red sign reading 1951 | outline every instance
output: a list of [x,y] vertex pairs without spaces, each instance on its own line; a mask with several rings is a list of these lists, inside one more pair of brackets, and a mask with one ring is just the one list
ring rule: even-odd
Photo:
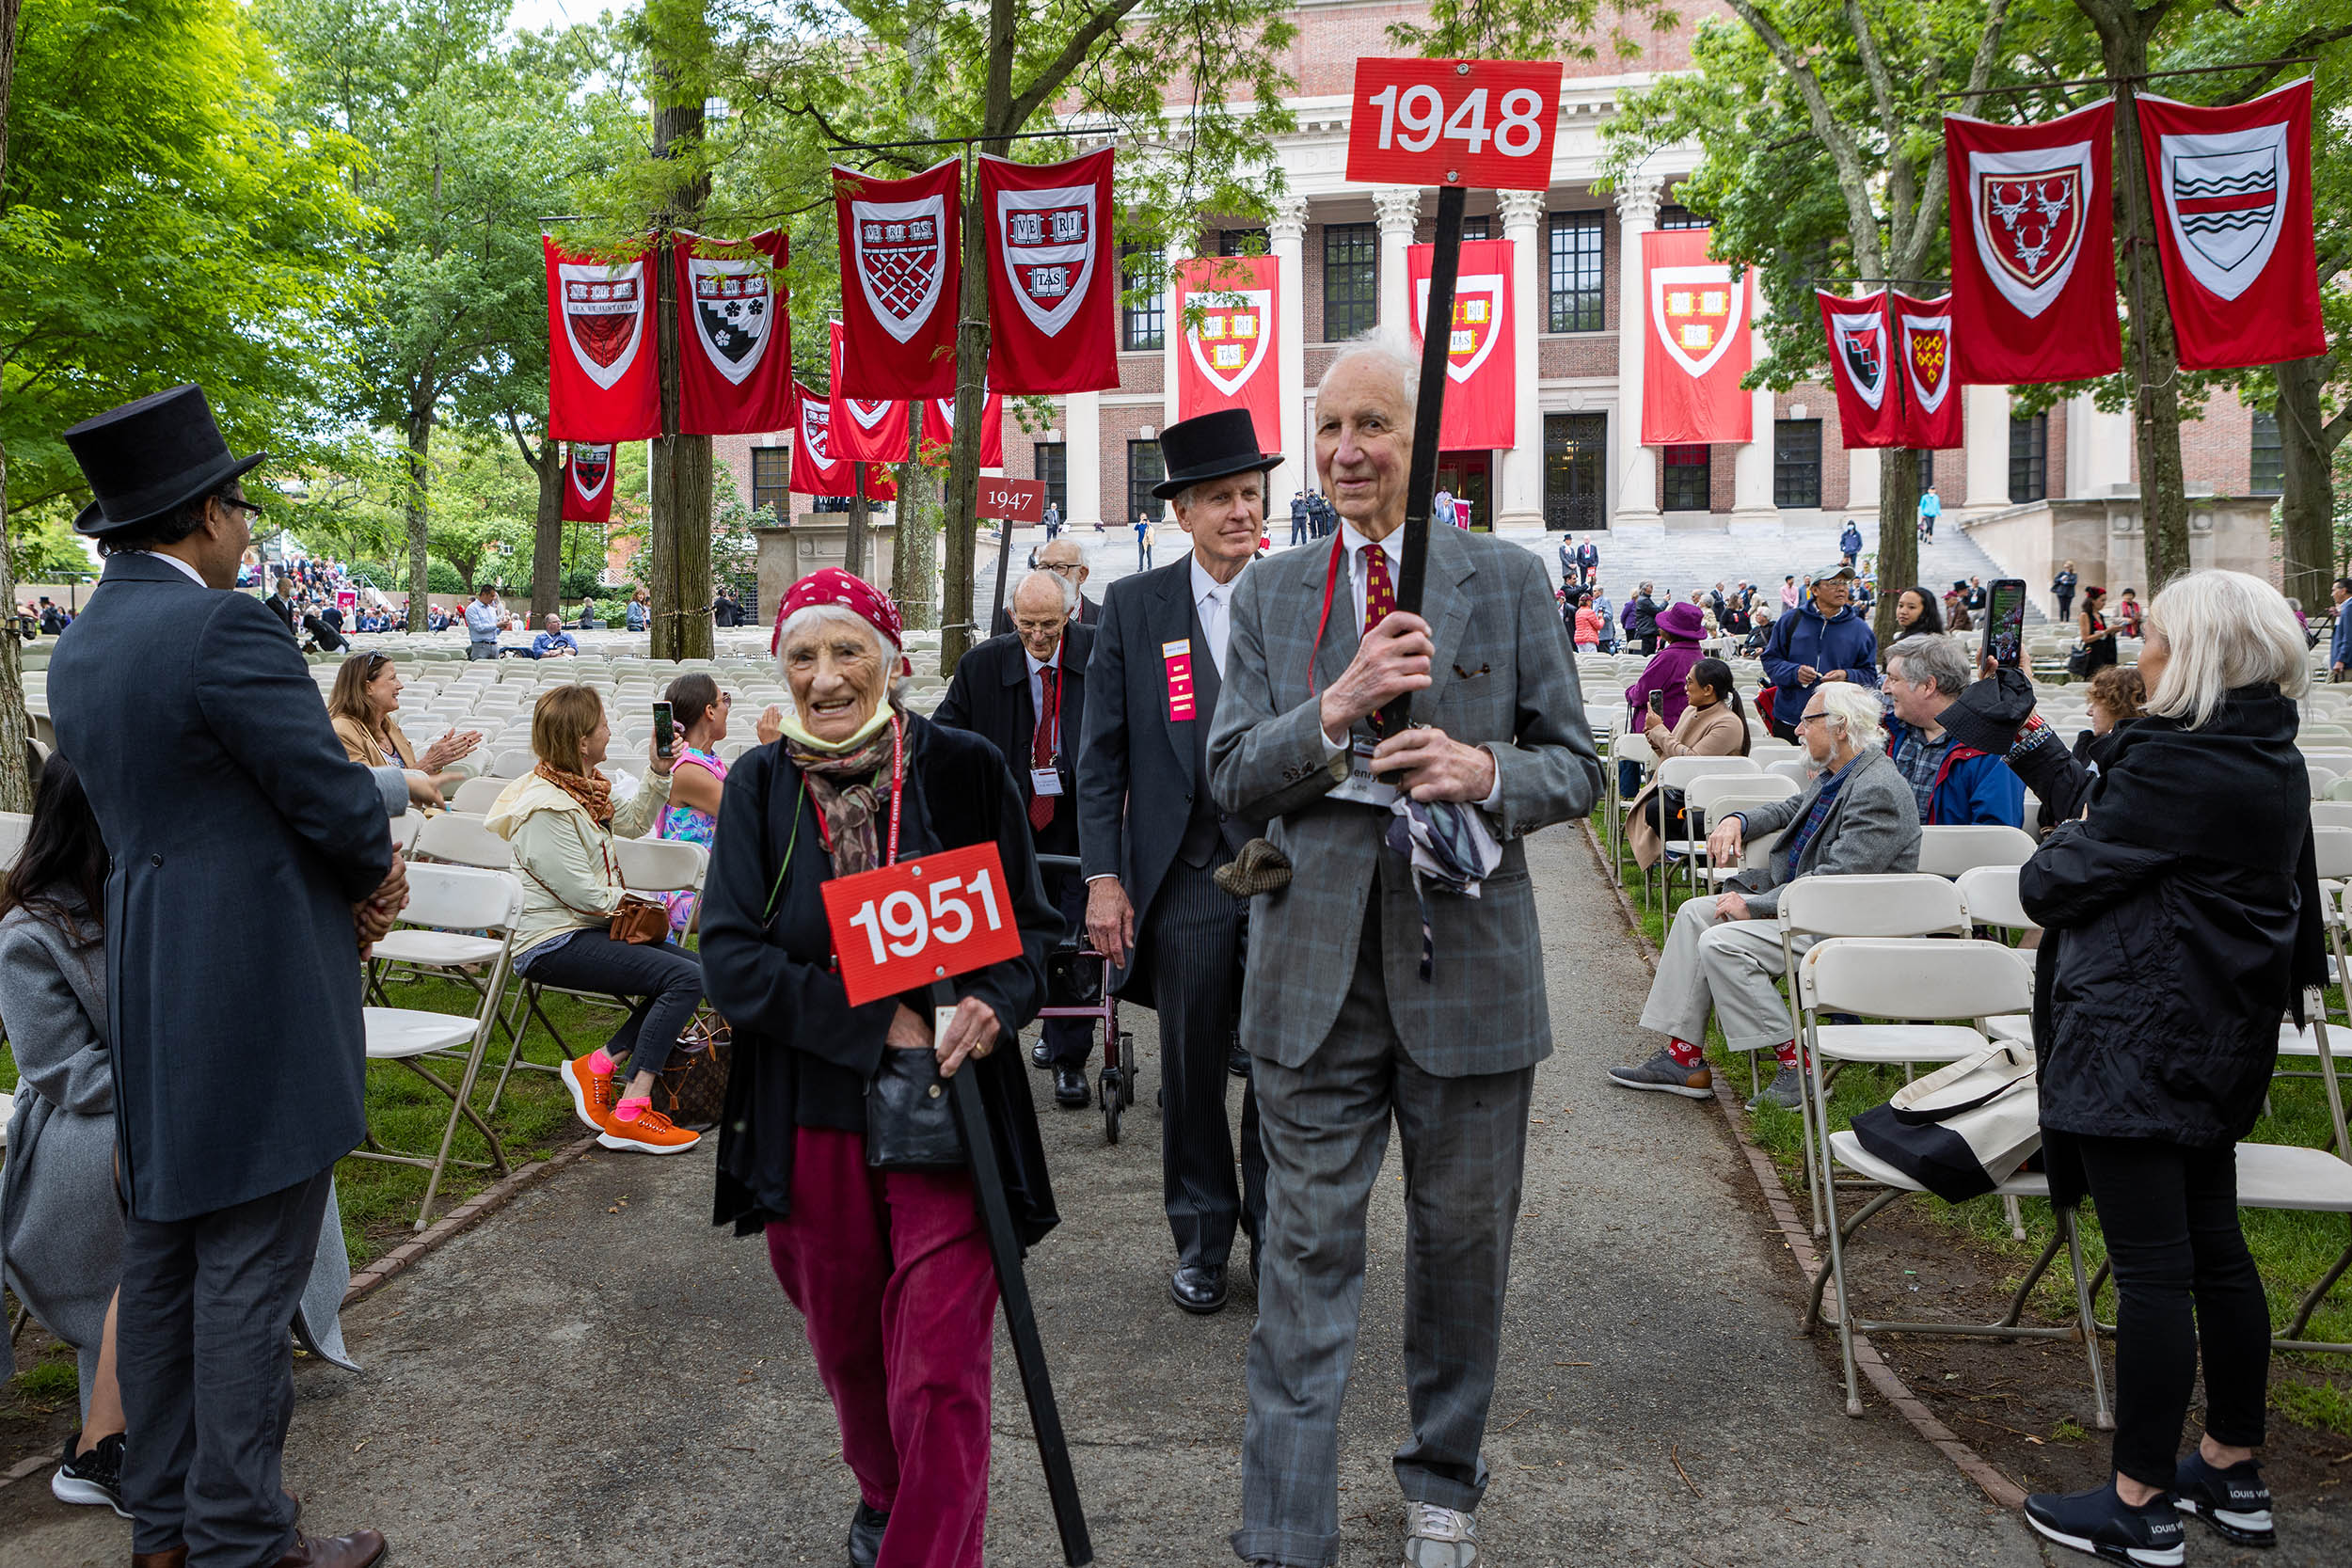
[[1546,190],[1549,187],[1563,65],[1559,62],[1478,61],[1359,57],[1351,103],[1346,180],[1395,185]]
[[1022,943],[999,854],[993,842],[927,855],[854,876],[831,879],[819,886],[850,1003],[856,1006],[1018,956]]

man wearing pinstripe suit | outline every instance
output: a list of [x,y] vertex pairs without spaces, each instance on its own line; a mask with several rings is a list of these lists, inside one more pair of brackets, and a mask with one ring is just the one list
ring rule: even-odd
[[[1343,523],[1332,546],[1288,551],[1253,566],[1235,596],[1224,689],[1210,743],[1213,790],[1226,810],[1262,819],[1295,868],[1288,887],[1254,898],[1242,1038],[1251,1057],[1268,1172],[1267,1213],[1259,1246],[1259,1319],[1248,1352],[1243,1525],[1232,1544],[1245,1562],[1322,1568],[1338,1551],[1337,1421],[1357,1332],[1364,1273],[1366,1208],[1393,1117],[1401,1136],[1407,1210],[1405,1350],[1412,1433],[1393,1462],[1405,1500],[1406,1568],[1469,1568],[1479,1557],[1473,1516],[1487,1479],[1480,1449],[1491,1397],[1534,1066],[1551,1049],[1543,969],[1522,835],[1590,811],[1600,779],[1568,644],[1541,557],[1491,537],[1431,529],[1422,614],[1391,613],[1412,437],[1416,365],[1397,349],[1365,342],[1342,351],[1315,401],[1317,460]],[[1387,845],[1386,775],[1421,799],[1473,805],[1502,848],[1476,898],[1417,887],[1408,857]],[[1409,694],[1412,728],[1375,741],[1371,720],[1391,697]]]

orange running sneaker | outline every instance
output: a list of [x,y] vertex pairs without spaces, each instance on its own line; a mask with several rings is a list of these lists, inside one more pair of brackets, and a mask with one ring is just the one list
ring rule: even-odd
[[607,1121],[597,1140],[604,1148],[660,1155],[678,1154],[697,1146],[701,1134],[677,1128],[668,1117],[647,1106],[635,1119],[625,1121],[616,1117]]
[[581,1121],[600,1132],[611,1130],[614,1104],[611,1060],[600,1048],[587,1056],[566,1060],[560,1072],[574,1103],[576,1113]]

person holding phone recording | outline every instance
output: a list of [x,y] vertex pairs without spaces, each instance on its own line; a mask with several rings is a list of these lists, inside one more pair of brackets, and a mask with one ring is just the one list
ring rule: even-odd
[[[1663,693],[1651,692],[1643,734],[1660,759],[1680,756],[1749,755],[1751,736],[1730,667],[1719,658],[1704,657],[1693,664],[1683,684],[1687,705],[1670,734],[1662,721]],[[1645,869],[1656,863],[1662,851],[1661,836],[1651,803],[1660,788],[1654,782],[1631,800],[1627,841],[1639,865]]]

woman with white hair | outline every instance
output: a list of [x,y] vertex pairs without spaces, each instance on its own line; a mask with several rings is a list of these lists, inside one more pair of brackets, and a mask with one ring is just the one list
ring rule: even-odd
[[[873,1565],[888,1534],[891,1562],[909,1568],[977,1568],[981,1557],[990,1449],[991,1354],[997,1290],[969,1175],[961,1161],[910,1160],[911,1134],[929,1132],[959,1145],[939,1079],[976,1070],[1015,1229],[1032,1246],[1057,1223],[1025,1074],[1009,1043],[1042,1004],[1045,953],[1060,937],[1061,917],[1043,896],[1024,800],[1002,757],[985,738],[933,724],[898,703],[901,624],[891,601],[861,579],[831,568],[795,582],[781,606],[775,647],[794,705],[780,739],[739,757],[724,782],[700,927],[713,1000],[734,1026],[734,1050],[720,1137],[714,1223],[765,1235],[772,1269],[803,1319],[861,1497],[847,1532],[850,1562]],[[962,846],[989,844],[1002,856],[1002,883],[969,878],[972,919],[984,905],[1019,928],[1020,954],[952,979],[958,1004],[938,1033],[927,989],[852,1006],[837,965],[821,892],[827,881]]]
[[[2150,693],[2140,720],[2119,732],[2097,787],[2038,716],[2022,726],[2011,762],[2043,798],[2088,803],[2080,819],[2061,821],[2019,874],[2023,906],[2046,929],[2037,968],[2034,1024],[2045,1161],[2056,1203],[2092,1199],[2118,1282],[2116,1427],[2111,1481],[2083,1493],[2029,1497],[2026,1519],[2045,1538],[2118,1560],[2179,1561],[2185,1511],[2237,1545],[2273,1544],[2269,1493],[2253,1458],[2263,1440],[2271,1327],[2264,1290],[2239,1228],[2234,1148],[2261,1116],[2274,1071],[2280,1020],[2327,979],[2305,764],[2295,746],[2309,655],[2292,612],[2277,590],[2249,575],[2215,569],[2176,579],[2148,606],[2139,670]],[[2205,1429],[2197,1448],[2175,1458],[2201,1360]]]

